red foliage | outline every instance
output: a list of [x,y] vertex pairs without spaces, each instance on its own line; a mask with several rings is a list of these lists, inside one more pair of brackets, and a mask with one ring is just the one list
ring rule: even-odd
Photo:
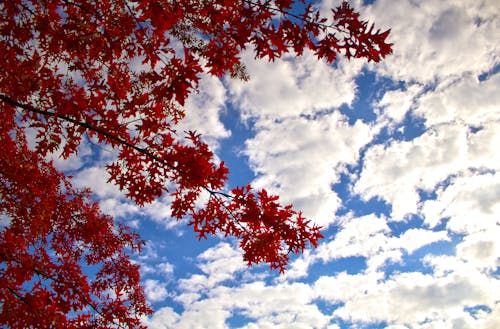
[[[142,289],[139,285],[139,267],[131,262],[128,250],[139,251],[142,243],[126,226],[115,227],[113,219],[100,213],[97,204],[88,201],[88,191],[79,192],[74,191],[64,175],[58,172],[38,154],[29,149],[23,135],[23,131],[15,126],[12,109],[4,108],[0,114],[0,142],[3,154],[0,158],[0,210],[9,222],[0,233],[0,258],[2,265],[0,272],[0,297],[1,303],[0,324],[15,328],[35,327],[40,328],[105,328],[114,323],[128,323],[129,327],[140,326],[139,316],[149,312]],[[89,280],[82,269],[96,271],[94,279]]]
[[[340,54],[378,61],[391,52],[391,45],[385,42],[389,32],[375,31],[346,3],[333,10],[331,23],[310,6],[305,6],[303,12],[291,11],[296,0],[218,0],[208,1],[188,0],[170,1],[148,0],[122,1],[55,0],[41,1],[15,0],[0,3],[0,58],[1,143],[4,150],[0,164],[1,212],[10,221],[1,231],[0,292],[3,302],[0,308],[0,324],[15,327],[34,325],[38,327],[110,327],[116,322],[129,327],[139,326],[138,317],[147,312],[136,266],[128,258],[125,248],[140,249],[137,237],[124,227],[116,229],[111,218],[99,213],[97,206],[88,201],[86,192],[74,191],[64,176],[42,157],[59,149],[64,158],[74,154],[82,139],[87,136],[118,150],[118,159],[107,167],[111,178],[136,204],[143,205],[166,193],[173,197],[172,216],[178,218],[189,216],[193,227],[200,237],[219,232],[240,238],[245,260],[249,263],[266,262],[283,272],[290,253],[301,252],[309,243],[315,246],[322,234],[290,206],[281,206],[276,196],[269,196],[265,190],[255,191],[249,186],[233,189],[230,195],[222,192],[229,173],[223,163],[215,163],[213,154],[196,133],[188,132],[186,140],[176,134],[175,127],[184,114],[182,107],[204,71],[217,76],[227,74],[245,79],[239,54],[248,47],[253,47],[256,57],[272,60],[290,51],[300,56],[308,48],[320,58],[332,62]],[[23,126],[33,128],[37,132],[35,150],[28,149]],[[84,264],[98,267],[96,277],[91,283],[81,270]],[[198,205],[203,192],[210,195],[204,205]]]

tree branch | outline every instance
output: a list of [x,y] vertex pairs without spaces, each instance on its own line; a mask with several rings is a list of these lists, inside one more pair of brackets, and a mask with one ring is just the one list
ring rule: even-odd
[[[20,108],[27,111],[40,114],[47,117],[51,117],[69,122],[101,135],[119,144],[132,149],[137,152],[164,165],[173,170],[180,170],[154,154],[143,148],[141,148],[99,127],[97,127],[86,122],[80,121],[65,115],[60,115],[56,113],[49,111],[36,108],[30,105],[21,103],[4,94],[0,94],[0,100],[12,106]],[[219,195],[228,198],[233,198],[232,195],[219,191],[215,191],[205,185],[201,187],[212,195]]]
[[271,6],[249,0],[241,0],[242,2],[255,6],[267,9],[276,13],[279,13],[285,16],[293,17],[294,18],[302,22],[304,22],[317,25],[326,29],[331,28],[335,25],[333,23],[328,25],[323,23],[311,21],[312,20],[307,19],[303,16],[298,15],[285,10],[280,9],[276,7]]

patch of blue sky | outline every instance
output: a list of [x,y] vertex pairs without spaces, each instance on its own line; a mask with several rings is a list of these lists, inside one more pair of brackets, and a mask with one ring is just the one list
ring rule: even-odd
[[82,139],[82,142],[79,146],[77,155],[72,155],[69,159],[65,160],[55,157],[56,168],[64,171],[67,176],[73,176],[77,174],[83,170],[99,165],[103,157],[104,157],[112,151],[104,146],[93,142],[88,136],[84,135]]
[[[203,274],[197,265],[198,263],[196,257],[208,249],[214,246],[220,240],[216,237],[210,236],[205,239],[198,239],[194,232],[188,227],[180,231],[176,229],[165,229],[162,225],[150,220],[142,220],[140,228],[141,238],[146,241],[147,245],[144,252],[140,256],[138,260],[148,265],[153,267],[160,263],[167,262],[175,265],[174,270],[175,277],[185,278],[192,274]],[[164,275],[160,273],[147,273],[146,278],[159,279],[164,279]],[[176,219],[166,219],[170,221]]]
[[241,119],[241,112],[228,102],[226,105],[226,110],[221,113],[220,120],[224,125],[225,128],[232,132],[229,137],[220,140],[220,147],[217,154],[224,162],[230,170],[228,178],[228,183],[229,187],[241,186],[253,180],[256,176],[249,166],[248,158],[244,153],[245,141],[255,137],[255,132],[251,120],[247,120],[244,124]]
[[345,214],[349,212],[358,217],[370,214],[374,214],[378,216],[385,215],[389,215],[391,211],[392,206],[384,200],[374,197],[367,200],[363,200],[359,195],[355,195],[350,197],[350,198],[343,202],[343,208],[337,212],[337,215],[341,215]]
[[425,256],[449,256],[454,254],[457,243],[461,241],[461,236],[456,235],[451,237],[450,241],[438,241],[422,247],[412,252],[411,254],[403,253],[400,261],[386,263],[383,268],[385,275],[387,278],[400,273],[407,273],[418,272],[424,274],[428,274],[432,275],[434,272],[432,268],[425,263]]
[[394,127],[392,126],[390,130],[386,127],[382,130],[380,134],[374,139],[373,144],[393,142],[394,141],[409,141],[414,139],[420,136],[425,133],[426,129],[425,124],[425,120],[422,118],[414,115],[412,111],[407,112],[403,121]]
[[314,303],[322,313],[326,315],[330,315],[334,313],[335,310],[344,305],[344,303],[334,302],[328,301],[320,298],[314,300]]
[[329,261],[327,263],[321,262],[317,262],[311,265],[308,270],[308,274],[307,281],[314,281],[319,278],[323,276],[333,276],[337,274],[345,272],[350,275],[354,275],[363,272],[367,267],[366,261],[366,257],[362,256],[350,256],[348,257],[344,257]]
[[411,214],[406,216],[404,221],[388,221],[387,224],[390,229],[393,236],[398,237],[402,234],[409,229],[422,226],[423,222],[422,218],[420,216],[413,214]]
[[500,72],[500,63],[497,63],[494,67],[487,71],[479,75],[478,78],[479,81],[484,81],[488,79],[492,76]]
[[464,311],[468,313],[473,317],[476,318],[476,319],[481,317],[484,316],[484,313],[491,313],[492,311],[492,309],[485,305],[474,305],[476,306],[468,307],[464,307]]
[[239,328],[243,327],[248,324],[254,322],[255,319],[248,317],[244,314],[244,311],[237,309],[233,310],[232,309],[231,315],[230,317],[226,319],[226,325],[230,328]]
[[345,104],[340,107],[341,113],[347,116],[350,125],[353,125],[358,119],[365,123],[374,123],[377,118],[374,105],[381,100],[384,95],[387,91],[401,89],[405,89],[405,82],[401,81],[396,81],[387,77],[381,76],[376,73],[365,68],[361,72],[355,79],[355,82],[357,86],[356,97],[351,105]]

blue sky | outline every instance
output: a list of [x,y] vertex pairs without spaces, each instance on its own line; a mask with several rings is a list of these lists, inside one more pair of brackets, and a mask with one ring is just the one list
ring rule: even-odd
[[[390,40],[394,45],[394,54],[379,64],[341,60],[333,67],[318,61],[310,52],[299,58],[285,57],[272,63],[254,60],[251,53],[243,55],[251,78],[250,82],[204,77],[200,84],[200,92],[192,97],[186,106],[187,117],[178,130],[195,129],[204,134],[206,140],[231,169],[230,186],[250,182],[280,195],[284,203],[291,203],[324,228],[325,238],[318,247],[292,259],[288,271],[281,276],[264,265],[248,268],[242,260],[236,241],[215,237],[198,242],[190,228],[169,218],[169,200],[165,197],[141,209],[125,199],[115,187],[107,185],[103,165],[114,153],[88,145],[82,145],[79,155],[57,165],[73,174],[75,186],[92,188],[104,211],[135,227],[147,241],[144,253],[135,259],[142,264],[142,275],[148,299],[156,312],[144,321],[150,328],[392,328],[500,328],[500,151],[500,43],[500,6],[497,0],[443,1],[380,0],[376,1],[353,1],[353,5],[382,28],[392,28]],[[324,1],[319,5],[326,10],[336,5],[337,1]]]

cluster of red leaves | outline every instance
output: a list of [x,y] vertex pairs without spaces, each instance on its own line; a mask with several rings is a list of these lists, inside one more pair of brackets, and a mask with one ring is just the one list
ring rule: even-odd
[[[205,208],[195,211],[192,215],[192,219],[190,223],[201,239],[208,234],[214,234],[220,231],[226,235],[241,238],[240,247],[245,251],[244,258],[249,265],[263,261],[270,264],[271,269],[278,269],[283,272],[287,264],[290,253],[298,253],[304,250],[309,241],[316,248],[317,240],[322,237],[319,227],[309,225],[309,221],[303,218],[301,214],[294,211],[290,205],[283,207],[278,203],[278,197],[269,195],[264,189],[255,194],[248,185],[243,187],[232,189],[231,201],[227,204],[216,194],[211,195]],[[226,211],[221,211],[222,206]]]
[[[65,176],[57,171],[38,154],[29,149],[23,135],[23,131],[15,126],[11,109],[3,109],[0,113],[0,142],[2,149],[0,160],[0,212],[8,224],[0,230],[0,297],[1,303],[0,324],[13,328],[110,328],[119,323],[127,323],[131,326],[140,326],[140,316],[150,313],[140,284],[139,267],[130,260],[129,250],[139,251],[142,244],[137,235],[124,226],[115,227],[113,219],[100,213],[97,204],[89,202],[89,191],[74,191]],[[91,281],[83,271],[95,270],[95,276]]]
[[[333,10],[331,20],[324,18],[311,6],[305,6],[302,12],[292,11],[295,0],[129,0],[53,0],[41,1],[15,0],[0,3],[0,100],[2,115],[2,141],[10,145],[4,156],[1,171],[3,212],[11,221],[2,230],[2,294],[6,301],[0,309],[0,321],[14,325],[13,315],[27,314],[27,307],[51,308],[53,323],[61,323],[64,314],[78,314],[75,319],[83,324],[92,311],[108,321],[115,320],[131,327],[138,324],[128,312],[146,312],[134,269],[122,252],[123,246],[135,244],[133,235],[122,229],[112,234],[112,220],[99,214],[95,205],[86,204],[84,194],[72,191],[66,180],[43,160],[43,156],[60,149],[64,158],[75,154],[82,138],[90,138],[117,150],[118,159],[107,167],[111,178],[136,204],[143,205],[166,193],[173,197],[172,216],[178,218],[188,216],[200,238],[217,232],[241,238],[241,246],[248,263],[269,262],[272,268],[284,269],[290,252],[301,252],[308,243],[315,245],[321,236],[319,230],[289,206],[282,206],[264,190],[255,192],[249,186],[234,189],[230,195],[222,192],[229,173],[223,163],[215,163],[213,154],[196,133],[187,133],[187,138],[178,137],[174,128],[184,114],[182,107],[203,73],[245,77],[239,54],[248,47],[253,47],[256,57],[272,60],[290,51],[300,56],[308,48],[321,59],[334,62],[338,53],[378,61],[392,51],[385,41],[389,32],[375,31],[346,3]],[[77,264],[82,256],[93,265],[101,264],[107,281],[95,281],[89,288]],[[23,129],[26,125],[37,131],[35,152],[26,147]],[[101,292],[107,289],[115,292],[115,297],[103,297]],[[39,182],[38,189],[22,187],[29,182]],[[35,304],[33,293],[38,294],[44,305]],[[71,275],[55,273],[67,266]],[[36,206],[46,218],[29,210]],[[70,257],[62,248],[62,244],[70,246]],[[28,281],[32,291],[22,294]],[[45,261],[53,265],[50,270],[42,266]],[[83,231],[75,229],[75,225],[89,228]],[[122,302],[123,293],[131,300]],[[203,204],[203,192],[209,195]]]

